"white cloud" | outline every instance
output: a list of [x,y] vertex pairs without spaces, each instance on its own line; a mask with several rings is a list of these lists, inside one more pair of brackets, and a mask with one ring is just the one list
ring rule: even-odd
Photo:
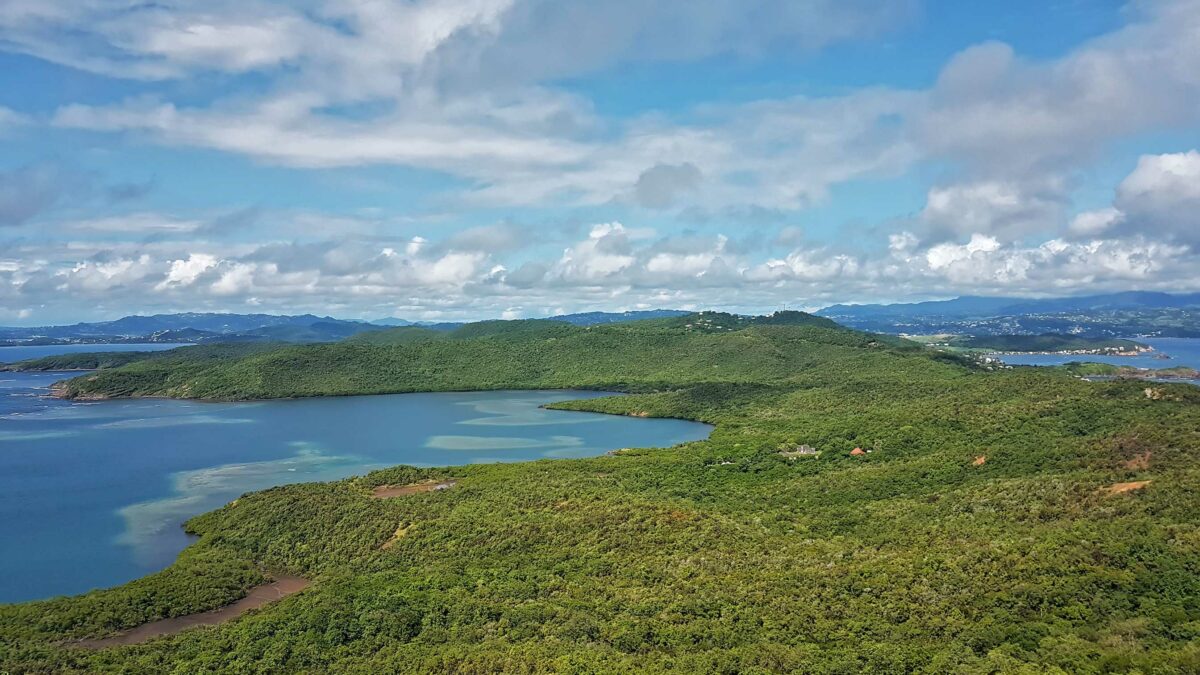
[[[314,77],[350,77],[361,84],[374,75],[390,86],[399,72],[408,79],[459,79],[476,86],[499,80],[528,82],[576,75],[631,59],[678,61],[723,54],[754,55],[782,43],[793,49],[816,49],[828,44],[893,29],[915,14],[915,1],[763,0],[749,13],[738,0],[665,0],[654,3],[618,0],[601,5],[571,0],[415,0],[408,2],[360,2],[353,0],[243,0],[177,0],[169,4],[72,0],[8,0],[0,10],[0,36],[16,49],[71,66],[117,76],[148,78],[181,77],[195,70],[272,69],[299,60]],[[73,41],[55,39],[63,33],[73,33]]]
[[173,105],[136,101],[117,107],[66,106],[57,112],[53,122],[60,127],[110,131],[145,131],[167,143],[215,149],[250,155],[276,163],[303,168],[336,167],[376,164],[400,164],[455,171],[464,175],[483,178],[506,169],[523,170],[541,166],[559,166],[581,159],[584,151],[573,141],[505,132],[433,114],[428,117],[398,116],[361,122],[315,113],[319,100],[288,98],[264,101],[254,107],[232,112],[177,108]]
[[1062,219],[1066,199],[1061,181],[1047,180],[1039,184],[1022,184],[1000,181],[984,181],[932,187],[929,191],[926,205],[920,216],[923,225],[934,240],[957,237],[973,233],[985,232],[1008,239],[1016,239],[1028,234],[1052,232]]
[[1113,206],[1083,212],[1075,216],[1067,231],[1076,238],[1101,237],[1140,236],[1165,242],[1177,242],[1194,246],[1200,245],[1200,152],[1192,150],[1187,152],[1141,156],[1133,171],[1117,186]]
[[1115,205],[1124,215],[1125,220],[1144,233],[1175,238],[1195,244],[1200,244],[1200,152],[1194,150],[1184,153],[1142,156],[1133,172],[1118,186]]
[[154,232],[173,233],[184,233],[193,232],[205,226],[203,221],[191,219],[183,219],[168,215],[155,213],[134,213],[125,215],[66,222],[60,226],[64,229],[80,231],[120,233],[150,233]]
[[630,238],[624,226],[615,222],[595,225],[591,229],[587,239],[578,243],[565,251],[556,266],[556,274],[566,279],[593,282],[612,276],[628,268],[636,259],[631,255],[632,249]]
[[1074,217],[1068,229],[1071,234],[1078,237],[1096,237],[1106,234],[1123,221],[1124,215],[1119,209],[1108,207],[1079,213]]
[[237,263],[224,263],[219,277],[210,287],[212,293],[219,296],[243,295],[254,292],[255,286],[255,279],[256,265]]
[[[74,2],[17,0],[0,18],[0,36],[15,48],[76,67],[132,77],[181,77],[198,70],[268,71],[279,86],[258,97],[237,97],[196,108],[145,98],[107,106],[67,105],[56,112],[53,123],[66,128],[143,133],[165,144],[219,149],[282,165],[315,168],[387,163],[446,171],[470,181],[466,197],[483,204],[571,203],[601,204],[624,195],[648,208],[666,208],[681,199],[722,205],[758,202],[795,206],[824,198],[831,183],[901,165],[911,152],[886,146],[897,143],[895,130],[881,132],[877,118],[896,114],[897,96],[885,93],[831,100],[797,100],[718,111],[715,126],[688,128],[635,120],[619,134],[595,135],[603,123],[595,119],[589,102],[541,83],[627,60],[679,60],[733,54],[750,57],[768,49],[806,50],[895,28],[914,13],[915,1],[765,0],[750,14],[735,0],[590,3],[535,0],[419,0],[409,3],[369,3],[329,0],[296,3],[181,0],[170,5],[132,5],[119,12],[97,0]],[[371,115],[342,117],[339,106],[378,103]],[[696,191],[698,180],[711,171],[717,180],[713,190]],[[853,159],[843,151],[854,142],[863,146]],[[71,42],[54,39],[63,32],[76,36]]]
[[56,291],[90,295],[110,292],[116,290],[140,287],[153,270],[154,262],[149,255],[141,255],[135,258],[124,258],[89,260],[78,262],[68,270],[57,273],[54,278]]
[[259,17],[255,20],[234,21],[202,16],[162,17],[156,24],[147,25],[136,31],[129,31],[122,37],[127,50],[150,57],[158,56],[182,68],[213,69],[238,72],[277,66],[296,59],[302,54],[304,46],[301,41],[308,32],[314,40],[322,37],[315,31],[309,31],[300,17],[279,15]]
[[185,286],[190,285],[196,281],[200,275],[216,266],[218,261],[216,256],[203,253],[192,253],[185,259],[174,260],[170,262],[170,268],[165,279],[156,286],[156,290],[161,290],[176,286]]
[[972,169],[989,174],[1055,170],[1088,162],[1110,141],[1145,129],[1194,123],[1200,110],[1200,50],[1200,2],[1194,0],[1135,2],[1128,12],[1135,20],[1128,26],[1090,42],[1058,60],[1039,62],[1020,59],[1009,46],[998,42],[980,45],[961,52],[946,66],[930,96],[929,107],[917,126],[923,145],[936,154],[966,161]]
[[999,241],[992,237],[976,233],[972,235],[970,241],[964,245],[958,245],[950,243],[939,244],[929,249],[926,258],[929,268],[933,270],[943,270],[965,263],[969,266],[973,260],[982,260],[1001,248]]
[[726,236],[658,236],[618,223],[600,223],[556,257],[539,248],[496,252],[455,250],[447,245],[452,236],[422,240],[422,246],[411,247],[412,240],[336,239],[300,244],[235,245],[165,240],[148,243],[21,245],[0,266],[0,304],[10,307],[57,307],[67,298],[94,311],[267,308],[273,311],[312,311],[345,316],[397,314],[411,318],[488,318],[507,312],[531,317],[561,308],[576,310],[669,306],[761,311],[785,307],[810,307],[831,301],[886,296],[943,296],[950,287],[957,293],[1011,294],[1178,288],[1200,284],[1200,255],[1186,246],[1162,243],[1139,236],[1078,241],[1055,239],[1039,244],[1011,243],[977,232],[964,243],[945,242],[926,248],[910,232],[892,234],[877,255],[848,253],[819,246],[799,246],[782,257],[757,256],[733,248]]
[[[1189,128],[1200,122],[1200,0],[1146,0],[1129,6],[1129,24],[1056,58],[1025,59],[1000,42],[977,45],[955,56],[928,90],[866,88],[822,96],[711,104],[614,120],[557,82],[635,60],[670,62],[804,50],[887,30],[910,15],[911,2],[766,0],[749,12],[741,1],[417,0],[387,3],[346,0],[176,0],[167,3],[97,0],[10,0],[0,4],[2,48],[117,77],[241,83],[248,72],[260,86],[208,101],[191,88],[138,85],[153,94],[112,104],[61,106],[49,121],[61,127],[127,134],[167,145],[214,149],[288,167],[410,166],[445,174],[457,199],[441,200],[453,218],[477,206],[599,207],[633,213],[561,245],[541,225],[536,246],[525,247],[519,226],[504,223],[445,234],[379,214],[362,218],[277,214],[272,229],[236,226],[238,237],[218,236],[213,219],[142,213],[61,221],[54,246],[13,239],[15,269],[0,268],[0,298],[6,306],[35,306],[67,293],[98,302],[140,301],[157,288],[153,302],[349,306],[378,302],[441,316],[490,310],[537,314],[536,307],[735,304],[766,309],[810,298],[960,292],[1018,292],[1196,284],[1200,202],[1200,153],[1143,156],[1108,206],[1076,214],[1070,199],[1082,170],[1111,143],[1149,131]],[[916,167],[951,171],[927,191],[925,205],[873,242],[846,230],[836,246],[823,245],[821,231],[774,230],[801,209],[825,203],[847,181],[904,176]],[[63,202],[62,182],[38,166],[0,171],[0,221],[23,233]],[[663,236],[631,226],[644,212],[629,206],[704,215],[705,235]],[[757,258],[740,244],[755,235],[777,248]],[[29,121],[0,107],[0,131]],[[166,96],[186,90],[188,103]]]
[[[59,27],[63,21],[104,46],[110,59],[183,74],[194,68],[269,69],[288,63],[287,85],[256,99],[238,98],[195,109],[140,99],[113,106],[64,106],[54,118],[63,127],[146,133],[164,143],[224,150],[298,168],[396,164],[445,171],[466,179],[469,202],[490,205],[563,204],[596,205],[625,197],[643,206],[803,208],[827,199],[831,186],[864,177],[898,175],[925,158],[959,161],[968,175],[941,190],[975,191],[962,199],[987,199],[982,186],[1030,193],[1021,202],[1038,213],[998,213],[993,234],[1008,237],[1059,213],[1063,199],[1053,188],[1110,141],[1149,129],[1194,123],[1200,118],[1200,50],[1193,36],[1200,27],[1200,0],[1140,3],[1129,14],[1134,22],[1052,61],[1026,61],[1000,42],[971,47],[953,58],[930,91],[866,89],[824,98],[797,98],[701,107],[690,123],[637,118],[604,135],[588,101],[542,83],[627,59],[691,59],[726,53],[753,54],[779,41],[812,47],[879,31],[912,10],[892,3],[768,2],[751,14],[729,0],[694,3],[548,3],[541,0],[427,0],[397,5],[328,0],[309,7],[265,2],[156,5],[113,18],[94,0],[73,12],[21,3],[0,24],[36,43],[46,42],[29,26]],[[338,105],[382,102],[372,115],[339,116]],[[972,222],[938,226],[944,234],[983,230]],[[573,28],[580,24],[606,39],[596,44]],[[969,208],[969,218],[989,218],[982,204]],[[262,39],[243,39],[245,30],[263,31]]]

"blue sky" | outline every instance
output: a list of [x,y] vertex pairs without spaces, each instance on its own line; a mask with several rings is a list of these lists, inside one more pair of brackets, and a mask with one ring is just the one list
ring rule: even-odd
[[536,316],[565,311],[679,307],[756,312],[843,302],[929,299],[965,294],[1060,295],[1134,289],[1200,290],[1200,2],[1186,0],[971,3],[910,0],[615,0],[604,3],[557,0],[9,0],[0,7],[0,324],[43,324],[160,311],[310,311],[348,317],[447,319]]

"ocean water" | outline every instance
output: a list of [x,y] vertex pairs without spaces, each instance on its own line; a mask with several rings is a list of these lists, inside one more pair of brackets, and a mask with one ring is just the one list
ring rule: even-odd
[[[1200,338],[1130,338],[1153,347],[1155,351],[1134,356],[1074,355],[1034,354],[997,354],[993,356],[1010,365],[1059,365],[1074,361],[1103,363],[1121,366],[1158,369],[1184,366],[1200,370]],[[1166,359],[1158,358],[1159,354],[1171,357]]]
[[147,343],[145,344],[83,344],[32,346],[0,346],[0,363],[8,363],[62,354],[79,353],[110,352],[161,351],[187,346],[182,344]]
[[289,483],[338,479],[398,464],[429,466],[594,456],[622,447],[663,447],[708,437],[710,426],[679,420],[648,419],[540,409],[549,402],[607,395],[596,392],[539,391],[415,394],[241,403],[208,403],[168,400],[69,402],[46,397],[48,387],[64,373],[0,373],[0,602],[22,601],[116,585],[166,567],[189,542],[180,525],[189,517],[217,508],[248,491]]

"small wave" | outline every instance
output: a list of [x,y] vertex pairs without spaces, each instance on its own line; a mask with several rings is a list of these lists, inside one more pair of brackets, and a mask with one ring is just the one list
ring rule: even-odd
[[47,439],[68,437],[78,435],[78,432],[72,431],[44,431],[42,432],[0,432],[0,442],[34,441]]
[[216,425],[235,424],[250,424],[255,420],[239,418],[222,418],[204,415],[192,415],[194,416],[170,417],[159,417],[128,419],[98,424],[95,428],[106,429],[133,428],[158,428],[178,426],[201,425],[212,424]]
[[446,450],[473,451],[517,450],[543,448],[562,448],[580,446],[584,443],[581,437],[570,436],[554,436],[547,439],[525,438],[502,438],[483,436],[468,436],[441,435],[429,437],[424,447]]

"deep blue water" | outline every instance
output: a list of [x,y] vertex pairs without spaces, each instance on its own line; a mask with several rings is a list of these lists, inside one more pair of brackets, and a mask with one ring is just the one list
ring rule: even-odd
[[[1200,369],[1200,338],[1130,338],[1153,347],[1155,351],[1135,356],[1071,355],[1037,354],[1004,354],[994,355],[1005,363],[1012,365],[1059,365],[1073,361],[1106,363],[1121,366],[1158,369],[1182,366]],[[1156,358],[1157,354],[1172,357],[1168,359]]]
[[[1133,338],[1137,341],[1154,347],[1154,351],[1132,356],[1079,355],[1029,354],[997,354],[991,355],[1010,365],[1029,365],[1036,366],[1059,365],[1073,361],[1082,362],[1096,362],[1122,366],[1151,369],[1159,369],[1183,366],[1200,369],[1200,338]],[[1175,378],[1166,381],[1191,383],[1200,386],[1200,380],[1180,380]]]
[[83,344],[61,345],[31,346],[0,346],[0,363],[8,363],[54,355],[74,353],[153,351],[161,351],[186,346],[182,344],[148,343],[144,344]]
[[333,480],[397,464],[425,466],[592,456],[622,447],[661,447],[708,437],[710,426],[685,421],[647,419],[539,409],[543,403],[606,395],[598,392],[553,391],[415,394],[225,404],[166,400],[144,400],[79,403],[46,398],[46,388],[64,374],[0,372],[0,602],[22,601],[119,584],[167,566],[189,541],[179,525],[189,517],[218,507],[244,493],[286,483]]

